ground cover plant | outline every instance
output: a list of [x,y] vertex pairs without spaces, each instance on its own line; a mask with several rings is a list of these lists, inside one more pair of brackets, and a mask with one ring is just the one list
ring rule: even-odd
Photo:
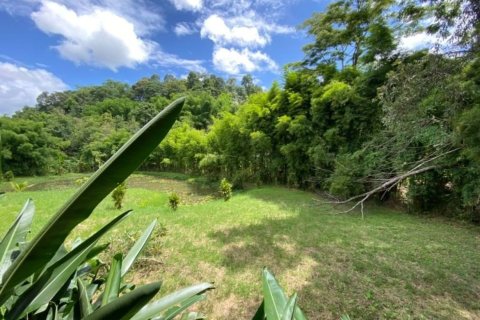
[[[417,216],[382,207],[369,206],[364,220],[356,213],[338,215],[330,205],[319,205],[315,194],[288,188],[270,186],[237,191],[228,202],[214,197],[217,192],[217,185],[200,187],[195,178],[177,174],[144,173],[132,176],[127,183],[131,186],[124,206],[135,211],[129,222],[139,227],[134,230],[121,224],[104,240],[112,243],[107,255],[126,249],[133,241],[124,244],[123,238],[136,239],[154,218],[166,228],[166,234],[153,233],[152,238],[131,274],[135,283],[145,283],[161,277],[166,291],[172,291],[186,285],[207,280],[215,282],[216,289],[196,307],[213,319],[226,319],[233,313],[240,319],[250,319],[257,309],[262,298],[261,283],[261,268],[268,266],[289,294],[297,291],[300,304],[308,319],[339,319],[341,315],[349,315],[351,319],[474,319],[480,317],[480,252],[480,229],[476,227],[434,217]],[[29,196],[36,198],[37,214],[33,224],[33,234],[47,219],[51,208],[60,208],[61,199],[74,193],[76,175],[68,175],[49,182],[49,178],[24,178],[42,187],[33,189],[28,194],[7,192],[1,200],[0,213],[4,220],[13,221],[15,213]],[[69,240],[73,241],[76,236],[85,237],[91,229],[103,225],[115,212],[110,199],[106,199],[88,221],[80,225]],[[169,185],[173,185],[185,203],[173,215],[168,205]],[[1,183],[0,191],[9,191],[8,183]],[[5,232],[7,225],[0,223],[0,233]]]

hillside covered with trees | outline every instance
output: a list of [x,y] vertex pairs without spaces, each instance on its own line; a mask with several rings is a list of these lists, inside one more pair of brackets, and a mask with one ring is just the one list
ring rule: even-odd
[[[215,75],[190,72],[186,78],[152,75],[131,85],[114,81],[68,91],[40,94],[36,106],[29,106],[11,116],[0,117],[0,169],[4,175],[9,170],[16,176],[59,174],[67,172],[92,172],[100,166],[135,132],[170,102],[181,96],[187,97],[181,118],[167,137],[141,166],[146,171],[164,170],[204,175],[216,181],[226,176],[239,189],[246,183],[269,184],[273,183],[325,192],[339,200],[353,200],[352,205],[374,197],[381,201],[402,200],[410,209],[421,212],[429,211],[480,222],[480,10],[478,2],[472,0],[404,2],[400,8],[394,1],[341,0],[331,4],[326,12],[314,14],[301,26],[313,39],[304,49],[305,59],[285,66],[281,81],[262,91],[250,75],[226,79]],[[419,31],[438,36],[438,47],[406,52],[399,49],[402,36]]]

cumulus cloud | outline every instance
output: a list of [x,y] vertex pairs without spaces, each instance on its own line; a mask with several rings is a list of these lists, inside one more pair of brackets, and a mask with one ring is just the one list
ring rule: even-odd
[[253,26],[239,25],[227,26],[226,21],[216,14],[212,14],[204,21],[201,30],[201,34],[202,38],[208,38],[215,43],[220,45],[231,44],[241,46],[254,47],[258,46],[263,47],[269,42],[270,38],[266,35],[261,35],[258,29]]
[[[159,30],[165,30],[165,22],[161,9],[153,2],[149,0],[60,0],[49,0],[63,5],[79,13],[83,14],[92,12],[96,8],[105,8],[117,15],[123,17],[134,24],[137,34],[144,35]],[[4,1],[0,0],[0,10],[5,11],[11,15],[23,15],[28,16],[42,4],[46,0],[26,0]]]
[[197,30],[192,24],[191,24],[184,22],[180,23],[179,23],[175,25],[174,31],[177,36],[181,36],[190,35],[198,31]]
[[170,0],[170,2],[174,5],[177,10],[197,11],[202,10],[203,6],[203,0]]
[[10,114],[26,105],[34,105],[36,101],[37,96],[44,91],[54,92],[68,89],[68,86],[60,79],[51,73],[43,69],[32,69],[5,62],[0,62],[0,114]]
[[79,14],[61,4],[49,1],[44,1],[39,11],[33,12],[31,17],[39,29],[46,33],[59,35],[65,38],[55,47],[63,58],[70,60],[78,64],[86,64],[106,67],[115,70],[120,66],[134,67],[136,64],[146,62],[152,49],[152,44],[140,38],[135,32],[134,25],[124,18],[104,9],[98,8],[88,14]]
[[213,53],[213,63],[216,69],[229,74],[236,75],[243,73],[247,73],[265,70],[274,71],[278,71],[278,65],[265,53],[258,51],[252,51],[246,48],[239,50],[233,48],[229,49],[221,47],[216,47]]
[[399,44],[399,49],[403,50],[408,51],[416,50],[424,48],[431,47],[432,44],[436,42],[436,41],[435,37],[425,32],[421,32],[401,38]]

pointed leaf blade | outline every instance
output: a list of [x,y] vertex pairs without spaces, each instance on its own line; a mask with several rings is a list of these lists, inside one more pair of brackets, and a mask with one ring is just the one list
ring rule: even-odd
[[133,247],[130,249],[125,258],[122,265],[121,275],[122,277],[126,274],[133,264],[144,248],[150,237],[156,225],[157,221],[158,220],[154,220],[146,229],[143,233],[141,237],[137,240]]
[[282,313],[287,303],[287,298],[283,290],[278,283],[273,275],[269,272],[267,268],[264,268],[262,277],[264,298],[264,306],[266,318],[270,320],[282,320]]
[[41,231],[30,243],[5,273],[3,285],[0,289],[0,304],[7,300],[14,287],[46,264],[59,248],[73,228],[90,216],[93,210],[116,186],[127,178],[144,160],[166,135],[178,117],[185,99],[181,98],[172,103],[155,117],[140,130],[107,161],[76,193],[57,213]]
[[167,320],[171,320],[177,316],[179,314],[187,309],[192,305],[196,303],[205,299],[205,295],[196,295],[192,297],[183,301],[177,306],[173,307],[169,309],[162,315],[162,319]]
[[90,298],[86,287],[82,279],[81,278],[77,278],[77,285],[79,293],[79,304],[80,314],[82,318],[84,318],[93,312],[93,308],[91,304]]
[[161,285],[160,283],[152,283],[138,288],[133,291],[126,294],[104,306],[96,310],[84,319],[87,320],[120,319],[118,320],[130,319],[155,296],[160,289]]
[[31,224],[34,216],[35,208],[32,200],[28,199],[24,206],[18,215],[15,221],[2,240],[0,244],[0,285],[3,283],[2,279],[4,274],[12,263],[11,255],[19,243],[22,243],[26,241],[26,237],[30,229]]
[[163,313],[172,307],[180,303],[185,300],[190,298],[196,295],[202,294],[207,291],[214,288],[211,283],[202,283],[196,285],[181,289],[158,300],[146,306],[135,315],[131,320],[138,320],[149,319],[153,317]]
[[44,272],[37,281],[22,294],[7,315],[7,319],[13,319],[26,314],[35,310],[41,306],[49,302],[70,278],[80,264],[84,262],[90,251],[94,248],[97,241],[110,229],[129,215],[131,211],[127,211],[114,219],[93,235],[76,247]]
[[123,258],[121,253],[115,255],[112,261],[111,267],[109,272],[102,299],[102,306],[103,306],[114,300],[118,298],[121,282],[121,276],[122,260]]
[[293,320],[294,318],[295,311],[297,300],[297,295],[298,294],[294,293],[287,302],[287,303],[282,313],[283,313],[282,320]]

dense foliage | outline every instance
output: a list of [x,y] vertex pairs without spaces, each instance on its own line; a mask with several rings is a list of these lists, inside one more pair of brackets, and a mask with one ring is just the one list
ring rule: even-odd
[[[204,283],[179,290],[152,303],[148,302],[160,291],[161,283],[157,282],[138,287],[125,281],[124,277],[140,254],[153,231],[157,221],[153,221],[125,256],[121,253],[114,255],[111,265],[106,265],[95,257],[109,245],[98,245],[100,238],[113,227],[127,217],[132,211],[126,211],[108,222],[85,240],[78,239],[74,243],[71,250],[67,250],[65,239],[76,226],[89,217],[93,210],[106,195],[116,186],[125,186],[122,182],[140,165],[142,161],[164,137],[178,116],[184,100],[179,98],[151,121],[135,135],[99,169],[89,179],[66,203],[32,240],[27,238],[35,211],[32,200],[28,200],[24,207],[0,242],[0,318],[10,320],[35,318],[36,319],[151,319],[160,316],[166,319],[172,319],[193,304],[203,299],[203,293],[213,288],[212,284]],[[204,318],[196,313],[186,314],[189,319]]]
[[[340,198],[346,198],[372,190],[390,180],[402,176],[400,183],[381,190],[379,199],[400,199],[413,210],[441,212],[480,221],[480,152],[479,145],[480,91],[479,18],[476,2],[471,0],[439,1],[404,1],[402,7],[390,0],[340,0],[331,4],[325,12],[315,14],[302,25],[314,41],[305,47],[305,60],[285,66],[282,84],[275,83],[263,92],[249,75],[244,76],[239,85],[234,78],[225,80],[217,76],[190,72],[184,80],[167,74],[163,79],[156,75],[142,79],[131,86],[114,81],[70,91],[40,94],[36,106],[28,107],[10,117],[0,118],[1,133],[0,169],[19,175],[38,175],[71,171],[93,171],[105,162],[126,140],[129,135],[143,125],[167,103],[180,95],[187,96],[181,120],[141,167],[148,170],[170,170],[204,175],[215,181],[225,177],[238,189],[246,182],[287,184],[295,187],[320,189]],[[437,36],[441,45],[435,50],[400,51],[399,44],[404,36],[419,30]]]

